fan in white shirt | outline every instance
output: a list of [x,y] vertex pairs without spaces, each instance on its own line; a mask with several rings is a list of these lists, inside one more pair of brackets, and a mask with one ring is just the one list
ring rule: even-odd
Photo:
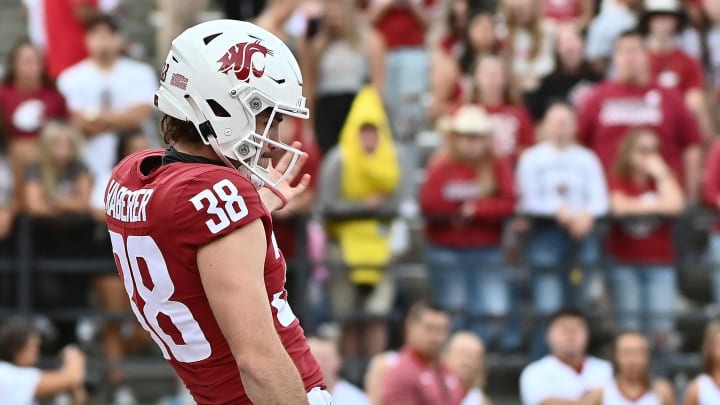
[[618,335],[615,339],[613,346],[612,356],[615,378],[603,387],[588,394],[582,401],[582,405],[674,405],[674,396],[673,389],[669,382],[662,379],[652,380],[650,373],[651,355],[648,339],[637,332],[629,332]]
[[338,350],[338,345],[334,340],[324,338],[314,337],[307,340],[312,353],[318,362],[323,373],[327,388],[331,395],[334,404],[353,405],[369,405],[370,403],[368,398],[364,392],[350,383],[340,378],[339,374],[342,364],[342,360]]
[[544,141],[526,150],[519,159],[516,179],[520,199],[519,203],[521,212],[531,216],[565,217],[570,232],[579,227],[576,223],[584,223],[583,228],[591,229],[595,218],[606,214],[609,208],[608,195],[605,176],[600,161],[593,151],[579,145],[574,138],[577,126],[575,111],[568,104],[556,103],[547,110],[543,124]]
[[601,387],[612,380],[612,367],[609,362],[586,354],[589,335],[588,321],[580,311],[565,309],[557,312],[551,317],[547,336],[551,354],[527,366],[520,375],[520,392],[523,405],[535,405],[558,404],[566,405],[577,404],[587,392]]
[[40,349],[40,336],[29,323],[18,319],[13,319],[6,322],[0,329],[0,404],[31,405],[38,399],[50,398],[60,393],[73,390],[77,398],[84,395],[82,388],[85,376],[85,356],[77,349],[70,346],[62,351],[62,368],[52,371],[43,371],[34,367],[38,360]]
[[86,44],[89,54],[88,58],[63,71],[57,82],[60,91],[66,99],[73,121],[87,136],[85,147],[85,162],[96,180],[102,178],[111,171],[116,161],[116,132],[141,127],[150,119],[154,97],[158,84],[154,71],[150,66],[121,56],[123,41],[116,21],[110,16],[99,16],[91,20],[87,29]]
[[713,321],[708,324],[705,331],[704,341],[702,346],[703,372],[690,383],[686,390],[683,405],[715,405],[720,404],[720,321]]
[[457,332],[451,338],[448,344],[443,357],[443,361],[446,366],[459,377],[462,384],[468,389],[468,393],[461,405],[488,405],[488,402],[484,395],[482,388],[485,382],[485,372],[484,359],[485,349],[482,340],[475,334],[468,332]]

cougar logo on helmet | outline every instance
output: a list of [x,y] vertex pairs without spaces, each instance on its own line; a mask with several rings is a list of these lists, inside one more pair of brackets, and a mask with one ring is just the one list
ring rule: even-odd
[[256,53],[260,53],[264,57],[268,55],[273,55],[272,50],[269,50],[264,46],[260,44],[260,40],[251,43],[247,42],[239,43],[229,49],[217,62],[221,63],[219,71],[223,73],[227,73],[232,69],[238,79],[245,82],[249,81],[251,73],[257,78],[262,77],[265,71],[265,67],[257,68],[253,63],[252,58]]

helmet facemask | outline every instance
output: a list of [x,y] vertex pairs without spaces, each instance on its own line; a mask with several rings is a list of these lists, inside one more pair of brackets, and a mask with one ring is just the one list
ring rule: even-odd
[[[246,94],[242,94],[235,88],[229,93],[236,96],[242,105],[244,111],[254,114],[240,119],[249,119],[253,125],[254,131],[233,144],[220,145],[219,138],[223,134],[217,134],[213,136],[203,136],[203,141],[211,146],[220,159],[226,164],[242,172],[259,188],[266,185],[275,189],[286,180],[294,168],[303,152],[293,146],[271,139],[269,134],[277,114],[296,118],[307,119],[310,114],[305,107],[296,107],[274,102],[257,89],[246,89]],[[265,147],[272,147],[292,154],[291,161],[279,176],[275,175],[271,176],[272,161],[268,163],[269,167],[263,167],[260,163]],[[256,128],[257,116],[268,109],[270,113],[264,129]]]

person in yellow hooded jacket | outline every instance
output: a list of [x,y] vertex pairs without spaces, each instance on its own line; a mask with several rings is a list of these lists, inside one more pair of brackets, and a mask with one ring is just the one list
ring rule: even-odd
[[380,96],[374,88],[368,86],[361,91],[353,102],[350,112],[341,132],[339,144],[329,151],[322,164],[319,188],[320,196],[318,207],[332,241],[330,256],[331,273],[329,291],[331,310],[335,319],[343,323],[343,347],[347,349],[346,356],[377,354],[386,348],[387,338],[386,317],[392,308],[394,293],[393,283],[387,272],[387,267],[391,260],[390,235],[390,223],[397,213],[398,207],[408,190],[399,152],[395,147]]

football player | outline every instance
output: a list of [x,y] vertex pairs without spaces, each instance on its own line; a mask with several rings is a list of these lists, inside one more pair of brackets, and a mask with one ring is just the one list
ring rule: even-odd
[[[129,156],[116,167],[106,189],[106,215],[116,263],[130,298],[132,310],[199,404],[261,404],[266,405],[331,404],[320,368],[310,352],[302,329],[288,304],[284,287],[286,264],[273,236],[271,214],[307,187],[309,176],[304,176],[296,187],[289,186],[308,156],[298,150],[300,144],[287,145],[278,141],[278,127],[284,116],[307,118],[309,114],[302,92],[302,79],[298,64],[288,47],[272,34],[250,23],[231,20],[216,20],[189,28],[174,40],[161,73],[161,82],[154,104],[165,114],[160,127],[166,142],[172,145],[166,150],[149,150]],[[274,168],[269,160],[274,149],[284,155]]]

